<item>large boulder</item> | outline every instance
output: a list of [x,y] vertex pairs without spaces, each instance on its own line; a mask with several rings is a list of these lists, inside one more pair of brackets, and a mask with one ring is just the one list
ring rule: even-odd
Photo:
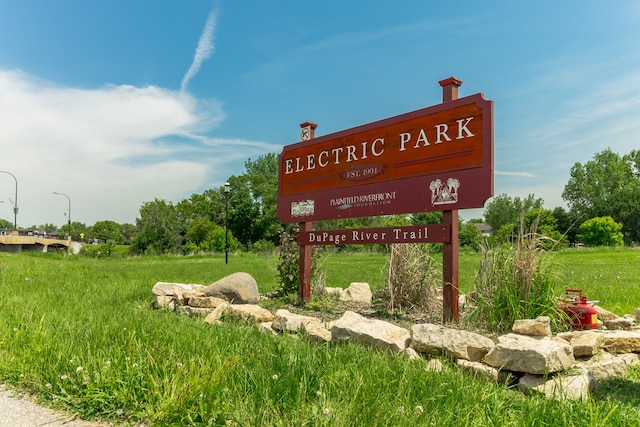
[[560,340],[554,340],[544,337],[534,337],[510,333],[499,337],[497,345],[485,356],[484,362],[489,365],[501,369],[538,375],[545,375],[571,368],[575,363],[571,345]]
[[427,323],[415,325],[411,327],[411,346],[418,352],[434,354],[445,354],[449,357],[474,361],[481,361],[486,354],[496,345],[491,339],[475,333]]
[[380,320],[372,319],[368,319],[356,313],[347,310],[341,318],[331,323],[331,328],[332,340],[352,340],[376,348],[384,350],[390,350],[397,353],[404,351],[408,346],[410,342],[410,332],[406,329]]
[[259,297],[259,292],[257,284],[255,280],[250,274],[242,272],[238,272],[225,277],[201,289],[206,295],[224,299],[234,304],[257,304]]

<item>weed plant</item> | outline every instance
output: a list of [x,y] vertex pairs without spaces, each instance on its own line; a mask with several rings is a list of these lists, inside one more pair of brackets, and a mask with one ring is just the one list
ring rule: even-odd
[[[106,420],[119,425],[133,425],[141,421],[150,426],[201,426],[218,425],[241,426],[515,426],[627,426],[640,424],[637,374],[622,384],[613,382],[607,386],[611,393],[598,395],[584,402],[559,402],[538,397],[526,397],[518,392],[492,382],[469,377],[445,359],[443,372],[426,372],[424,361],[410,362],[400,355],[370,350],[353,343],[314,344],[303,338],[265,334],[252,327],[228,320],[217,326],[207,325],[199,319],[187,318],[166,310],[153,310],[151,289],[156,280],[206,284],[234,271],[247,271],[256,277],[263,291],[275,290],[275,266],[254,255],[233,257],[226,266],[223,257],[190,257],[168,256],[125,258],[82,258],[48,254],[0,254],[0,380],[33,393],[43,404],[75,412],[84,418]],[[348,265],[348,259],[335,258]]]

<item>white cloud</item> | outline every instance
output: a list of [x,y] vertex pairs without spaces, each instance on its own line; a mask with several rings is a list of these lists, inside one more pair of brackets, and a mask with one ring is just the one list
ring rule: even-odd
[[[68,88],[37,79],[22,72],[0,70],[0,170],[11,171],[18,180],[18,226],[25,227],[47,223],[61,225],[66,222],[67,201],[51,193],[55,191],[69,195],[72,203],[72,220],[92,225],[97,221],[108,219],[121,223],[134,222],[142,203],[157,198],[178,201],[204,189],[221,185],[231,173],[240,173],[246,156],[267,153],[272,146],[256,141],[229,140],[203,135],[224,119],[220,104],[214,100],[200,101],[187,94],[152,86],[142,87],[109,85],[95,89]],[[0,175],[0,218],[13,221],[12,207],[9,198],[15,198],[15,181],[7,174]],[[233,170],[234,162],[221,153],[230,153],[239,145],[247,146],[242,157],[237,159],[237,170]]]

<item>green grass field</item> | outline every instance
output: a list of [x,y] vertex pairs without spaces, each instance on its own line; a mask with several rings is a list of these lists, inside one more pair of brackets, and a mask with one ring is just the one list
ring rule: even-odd
[[[395,355],[365,349],[358,344],[332,343],[319,346],[293,336],[272,336],[230,321],[215,327],[162,310],[151,309],[151,287],[158,281],[208,284],[228,274],[242,270],[254,275],[263,293],[277,289],[276,258],[245,254],[232,255],[227,266],[223,256],[106,258],[65,257],[53,254],[0,254],[0,381],[31,391],[47,405],[74,411],[86,418],[107,420],[126,426],[144,420],[151,426],[223,425],[248,426],[430,426],[640,426],[640,372],[636,369],[628,379],[605,382],[587,402],[562,402],[526,396],[500,385],[466,376],[449,361],[441,373],[426,372],[423,363],[411,363]],[[558,293],[568,286],[582,288],[590,299],[599,299],[602,306],[619,314],[635,312],[640,305],[640,251],[632,249],[573,250],[552,254],[558,277]],[[376,289],[384,285],[385,255],[362,253],[323,255],[320,268],[326,272],[327,286],[347,286],[352,281],[367,281]],[[460,257],[460,280],[462,291],[470,291],[480,256],[465,252]]]

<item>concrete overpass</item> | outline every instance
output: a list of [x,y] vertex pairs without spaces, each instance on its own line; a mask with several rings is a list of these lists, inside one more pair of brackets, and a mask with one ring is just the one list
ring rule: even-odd
[[12,231],[0,230],[0,252],[20,253],[23,252],[47,252],[50,250],[58,250],[64,248],[69,248],[71,244],[71,238],[66,239],[52,238],[32,230],[14,230]]

